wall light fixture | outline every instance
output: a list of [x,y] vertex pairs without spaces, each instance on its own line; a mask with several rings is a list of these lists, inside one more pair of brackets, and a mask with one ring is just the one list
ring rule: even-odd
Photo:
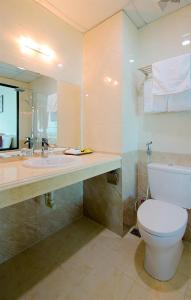
[[18,42],[22,52],[26,54],[31,55],[35,53],[38,54],[42,55],[45,59],[49,60],[53,60],[55,56],[55,52],[47,46],[45,45],[41,45],[35,42],[35,41],[28,37],[21,36],[18,40]]

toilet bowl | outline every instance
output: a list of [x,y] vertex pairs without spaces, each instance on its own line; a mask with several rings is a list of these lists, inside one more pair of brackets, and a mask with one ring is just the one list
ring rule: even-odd
[[180,207],[176,205],[169,203],[166,201],[154,200],[150,199],[146,201],[139,207],[137,215],[138,223],[139,230],[142,237],[145,242],[146,248],[144,266],[147,272],[153,277],[159,280],[164,281],[171,279],[175,273],[180,260],[183,248],[182,242],[182,238],[185,232],[188,216],[186,209]]

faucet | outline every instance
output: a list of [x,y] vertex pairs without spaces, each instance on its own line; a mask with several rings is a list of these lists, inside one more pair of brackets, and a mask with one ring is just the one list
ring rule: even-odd
[[49,144],[48,143],[48,139],[46,138],[42,138],[42,150],[41,155],[44,156],[45,152],[45,150],[48,150]]
[[148,158],[152,153],[152,148],[151,150],[152,141],[148,142],[146,145],[147,149],[146,153],[147,151]]
[[32,149],[34,153],[34,139],[32,137],[28,136],[27,135],[25,142],[23,143],[28,145],[28,149]]

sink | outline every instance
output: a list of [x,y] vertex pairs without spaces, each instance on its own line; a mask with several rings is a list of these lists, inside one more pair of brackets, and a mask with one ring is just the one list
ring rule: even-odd
[[48,168],[61,167],[65,167],[74,166],[80,163],[81,159],[78,157],[71,156],[57,155],[52,155],[48,157],[44,157],[32,158],[23,162],[23,166],[33,168]]

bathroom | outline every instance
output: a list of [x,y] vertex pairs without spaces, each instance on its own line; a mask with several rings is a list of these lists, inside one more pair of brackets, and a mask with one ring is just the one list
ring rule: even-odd
[[[0,127],[0,148],[4,139],[9,136],[9,145],[0,150],[0,300],[28,299],[41,300],[50,299],[82,300],[91,299],[143,300],[150,299],[191,300],[191,214],[187,206],[177,207],[183,212],[186,225],[182,234],[184,247],[171,278],[156,278],[145,266],[146,242],[137,219],[137,214],[150,197],[147,162],[162,164],[173,169],[174,164],[189,172],[191,168],[191,105],[188,98],[184,108],[167,105],[153,109],[144,94],[146,84],[152,76],[151,64],[178,57],[187,57],[191,51],[191,1],[125,0],[100,1],[20,0],[7,0],[0,3],[0,91],[3,85],[19,88],[19,105],[16,110],[17,122],[14,134]],[[6,109],[6,97],[0,92],[0,126]],[[62,155],[66,151],[78,154],[81,148],[87,155]],[[56,166],[43,167],[44,163],[52,163]],[[33,138],[31,148],[26,137]],[[40,145],[44,137],[49,145]],[[14,117],[9,114],[8,123]],[[172,212],[166,218],[171,220]],[[10,143],[10,135],[15,142]],[[56,100],[56,105],[51,105]]]

